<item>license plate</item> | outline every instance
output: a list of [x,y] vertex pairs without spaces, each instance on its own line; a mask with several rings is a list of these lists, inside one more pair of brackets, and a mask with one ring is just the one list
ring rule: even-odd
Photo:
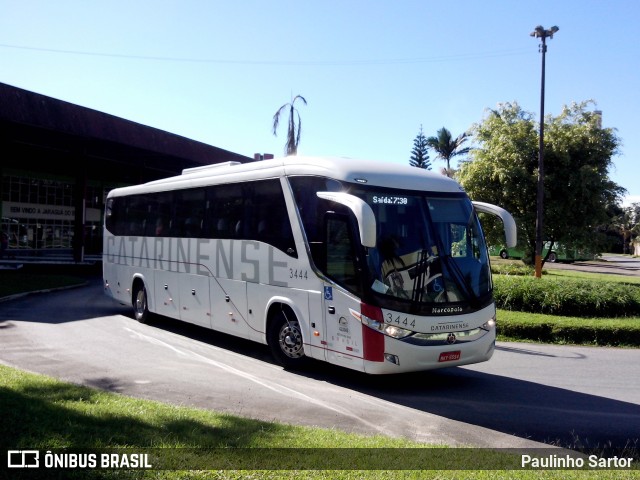
[[450,352],[444,352],[440,354],[438,362],[446,362],[459,360],[461,357],[461,351],[452,351]]

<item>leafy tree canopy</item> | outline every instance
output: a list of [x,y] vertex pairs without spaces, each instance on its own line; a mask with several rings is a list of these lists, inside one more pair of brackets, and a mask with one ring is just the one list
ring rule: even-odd
[[[619,202],[626,190],[609,179],[608,171],[621,143],[613,128],[601,128],[599,115],[586,109],[594,102],[587,101],[566,106],[556,118],[550,115],[545,118],[544,155],[545,178],[543,235],[545,239],[578,248],[598,249],[598,237],[595,233],[598,226],[609,223],[608,209]],[[514,102],[501,104],[472,129],[472,134],[478,146],[471,151],[471,159],[463,163],[458,173],[458,179],[472,199],[501,205],[513,214],[518,225],[519,242],[532,258],[535,247],[535,231],[539,128],[531,115]],[[487,227],[489,242],[497,242],[495,225]]]

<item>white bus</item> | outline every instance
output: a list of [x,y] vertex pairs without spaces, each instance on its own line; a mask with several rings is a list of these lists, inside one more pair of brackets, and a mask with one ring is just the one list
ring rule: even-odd
[[152,312],[269,345],[276,360],[285,367],[297,367],[311,358],[374,374],[416,371],[487,361],[495,349],[495,309],[488,253],[476,210],[497,214],[504,220],[507,243],[515,245],[515,224],[510,214],[496,206],[472,202],[454,180],[415,167],[339,158],[290,157],[245,164],[229,163],[187,169],[179,176],[110,191],[106,204],[103,258],[104,292],[122,304],[132,304],[136,319],[144,323]]

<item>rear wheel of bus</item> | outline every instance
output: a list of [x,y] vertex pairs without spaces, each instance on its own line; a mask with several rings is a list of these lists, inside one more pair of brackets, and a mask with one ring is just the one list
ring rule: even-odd
[[132,304],[133,304],[134,314],[136,320],[141,323],[146,323],[149,318],[148,303],[148,299],[146,289],[144,283],[141,281],[134,282]]
[[303,338],[299,322],[293,312],[287,308],[283,308],[275,312],[269,324],[267,335],[267,341],[273,355],[277,362],[286,368],[293,368],[302,366],[307,359],[304,354]]

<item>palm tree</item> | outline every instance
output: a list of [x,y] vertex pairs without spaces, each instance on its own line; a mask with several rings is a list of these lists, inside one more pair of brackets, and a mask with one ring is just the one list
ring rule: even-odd
[[466,154],[470,151],[470,147],[461,148],[461,145],[468,139],[468,135],[466,132],[461,134],[456,138],[452,140],[451,132],[444,127],[437,131],[437,136],[432,136],[427,139],[427,144],[437,153],[437,157],[445,161],[446,161],[446,175],[450,177],[453,175],[450,166],[450,161],[453,157]]
[[287,136],[287,141],[285,147],[285,151],[286,155],[296,155],[298,146],[300,141],[301,129],[301,119],[298,111],[294,106],[295,103],[299,98],[306,106],[307,102],[301,95],[296,95],[292,100],[292,101],[281,106],[273,116],[273,132],[274,136],[277,136],[277,130],[279,123],[280,114],[288,108],[289,110],[289,116]]

